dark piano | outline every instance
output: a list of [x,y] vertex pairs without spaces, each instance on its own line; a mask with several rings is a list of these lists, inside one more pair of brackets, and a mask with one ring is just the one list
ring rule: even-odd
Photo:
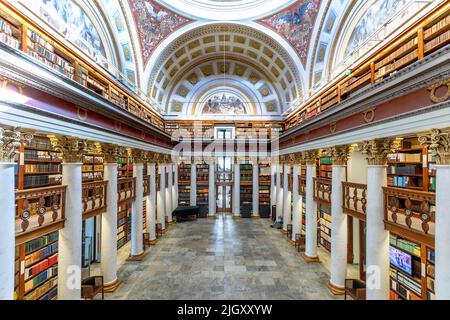
[[193,220],[199,217],[200,206],[179,206],[173,211],[172,216],[177,219],[175,220],[178,222],[190,220]]

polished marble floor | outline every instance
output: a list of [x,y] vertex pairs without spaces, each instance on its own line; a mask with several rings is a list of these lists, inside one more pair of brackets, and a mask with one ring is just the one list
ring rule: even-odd
[[141,262],[124,262],[129,249],[124,246],[119,255],[120,264],[118,275],[124,282],[115,293],[106,295],[106,299],[270,299],[337,299],[330,294],[325,285],[329,278],[329,272],[320,264],[306,264],[299,254],[280,231],[270,227],[270,221],[263,219],[243,219],[235,221],[228,216],[218,218],[214,220],[202,219],[192,222],[173,224],[163,238],[158,241],[157,245],[149,248],[145,260]]

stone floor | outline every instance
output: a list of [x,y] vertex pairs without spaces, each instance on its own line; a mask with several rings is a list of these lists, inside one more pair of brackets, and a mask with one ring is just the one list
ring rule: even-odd
[[235,221],[228,217],[220,217],[214,220],[200,219],[196,221],[171,225],[168,231],[158,243],[150,248],[144,262],[125,262],[124,259],[129,251],[127,247],[122,248],[119,254],[120,265],[118,275],[124,282],[115,293],[106,295],[106,299],[239,299],[247,300],[256,299],[336,299],[329,292],[325,285],[329,278],[329,272],[320,264],[306,264],[281,232],[270,227],[269,221],[264,219],[243,219]]

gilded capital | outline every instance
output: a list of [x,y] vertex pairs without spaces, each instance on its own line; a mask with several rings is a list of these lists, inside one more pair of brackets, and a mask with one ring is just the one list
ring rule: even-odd
[[318,152],[317,150],[314,150],[310,151],[304,151],[303,154],[303,158],[306,162],[307,165],[312,165],[316,164],[316,162],[318,158]]
[[360,146],[360,151],[365,155],[369,165],[387,165],[387,156],[391,153],[395,153],[395,150],[399,147],[398,143],[393,139],[387,138],[389,139],[377,139],[368,141],[364,141]]
[[350,146],[346,145],[339,145],[341,146],[336,146],[329,148],[328,153],[331,158],[332,158],[334,166],[335,165],[346,165],[348,160],[350,156]]
[[119,157],[121,152],[120,147],[116,145],[108,143],[100,144],[101,148],[101,153],[102,153],[104,157],[105,163],[117,163]]
[[0,128],[0,162],[14,162],[15,155],[17,154],[20,146],[21,137],[21,133],[19,131]]
[[443,132],[438,129],[433,129],[429,134],[421,135],[418,139],[421,144],[427,145],[430,149],[436,153],[436,163],[444,165],[450,165],[450,132]]
[[304,159],[303,157],[303,153],[302,152],[298,152],[294,154],[294,160],[296,164],[300,164],[302,163]]
[[83,159],[83,154],[86,154],[88,150],[87,147],[87,140],[74,137],[58,136],[51,136],[50,138],[52,145],[54,149],[61,152],[63,159],[65,163],[81,163]]
[[134,163],[144,163],[144,162],[146,158],[146,151],[139,149],[133,149],[131,150],[131,154]]

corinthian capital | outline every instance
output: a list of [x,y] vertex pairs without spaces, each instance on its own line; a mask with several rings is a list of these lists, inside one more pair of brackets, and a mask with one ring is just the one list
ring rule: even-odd
[[399,144],[393,139],[377,139],[368,141],[364,141],[360,146],[360,151],[365,155],[369,165],[387,165],[387,157],[389,153],[394,153],[397,148],[399,148]]
[[116,145],[108,143],[103,143],[105,144],[101,144],[101,151],[104,157],[105,161],[105,163],[117,163],[118,160],[117,160],[120,155],[120,147]]
[[134,163],[143,163],[145,160],[146,155],[144,150],[138,149],[132,149],[131,151],[131,155],[133,159]]
[[87,153],[87,144],[86,140],[74,137],[58,136],[51,136],[50,139],[54,149],[61,152],[64,162],[69,163],[82,163],[83,154]]
[[14,162],[15,155],[17,154],[20,146],[21,134],[20,132],[13,129],[12,130],[0,128],[0,162]]
[[434,129],[428,134],[423,135],[418,138],[419,142],[428,146],[432,150],[436,152],[436,160],[437,164],[450,165],[450,132],[443,132],[438,129]]
[[349,157],[350,155],[350,146],[346,145],[340,145],[342,146],[337,146],[331,147],[328,151],[328,153],[332,159],[334,165],[346,165]]
[[306,163],[306,164],[310,165],[314,165],[316,163],[318,156],[318,152],[317,150],[313,150],[311,151],[304,151],[303,154],[303,159],[305,159]]

